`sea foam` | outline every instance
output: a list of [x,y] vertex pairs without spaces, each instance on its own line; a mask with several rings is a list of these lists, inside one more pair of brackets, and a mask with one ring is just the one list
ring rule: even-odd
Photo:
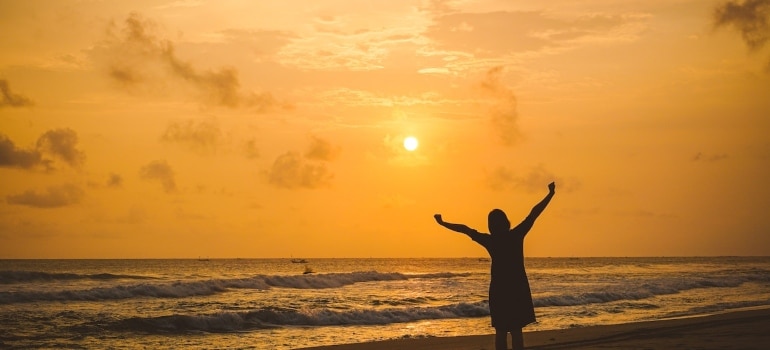
[[126,299],[138,297],[167,298],[179,298],[195,296],[202,296],[225,292],[230,289],[249,289],[266,290],[272,288],[316,289],[337,288],[352,284],[365,282],[394,281],[413,279],[450,278],[468,275],[460,273],[405,274],[399,273],[384,273],[373,271],[361,272],[296,275],[259,275],[247,278],[233,279],[218,279],[165,283],[154,283],[124,284],[108,287],[99,287],[79,290],[0,292],[0,304],[7,304],[40,301],[93,301]]
[[246,312],[223,312],[200,315],[174,315],[144,318],[131,318],[114,322],[109,327],[114,330],[123,331],[135,331],[151,333],[236,332],[285,326],[323,326],[346,325],[378,325],[416,321],[420,320],[474,317],[489,316],[487,301],[473,303],[460,303],[434,307],[419,307],[355,310],[334,310],[326,308],[297,310],[288,308],[269,307]]
[[131,279],[153,279],[153,277],[132,275],[112,274],[108,273],[90,274],[62,273],[55,273],[32,271],[0,271],[0,284],[10,284],[30,282],[49,281],[93,280],[108,280]]

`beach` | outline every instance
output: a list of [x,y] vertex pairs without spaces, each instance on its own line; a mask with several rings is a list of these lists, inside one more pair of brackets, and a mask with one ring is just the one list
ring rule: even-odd
[[[562,330],[524,332],[525,345],[526,349],[624,349],[628,350],[661,349],[766,349],[770,343],[770,308],[761,308],[728,312],[704,316],[622,324],[571,328]],[[307,348],[304,350],[375,350],[398,349],[423,350],[494,350],[494,336],[490,335],[409,339]]]

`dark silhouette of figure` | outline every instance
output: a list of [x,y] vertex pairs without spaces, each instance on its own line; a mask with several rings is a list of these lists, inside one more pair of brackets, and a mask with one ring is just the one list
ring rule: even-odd
[[433,215],[437,222],[448,229],[465,234],[485,248],[489,253],[491,260],[491,280],[489,288],[489,305],[492,325],[496,331],[496,350],[507,350],[507,333],[511,333],[513,349],[524,349],[522,328],[531,323],[535,322],[535,316],[530,289],[524,265],[523,250],[523,240],[532,227],[536,219],[544,210],[555,193],[555,182],[548,185],[549,192],[544,199],[534,206],[529,214],[522,222],[512,229],[505,213],[499,209],[492,210],[488,216],[488,225],[490,234],[481,233],[465,225],[445,222],[440,214]]

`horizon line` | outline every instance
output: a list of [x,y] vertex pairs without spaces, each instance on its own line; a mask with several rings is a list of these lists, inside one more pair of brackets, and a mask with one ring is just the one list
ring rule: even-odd
[[[288,256],[290,257],[205,257],[201,256],[199,257],[98,257],[64,258],[58,257],[50,258],[6,258],[0,257],[0,261],[9,260],[261,260],[290,260],[299,258]],[[580,259],[603,258],[626,258],[630,259],[637,258],[768,258],[770,255],[669,255],[649,256],[645,255],[633,256],[611,256],[526,256],[523,258],[548,259]],[[466,256],[458,257],[447,256],[443,257],[437,256],[409,257],[376,257],[372,256],[366,257],[316,257],[308,256],[301,259],[322,259],[326,260],[339,259],[489,259],[489,256]]]

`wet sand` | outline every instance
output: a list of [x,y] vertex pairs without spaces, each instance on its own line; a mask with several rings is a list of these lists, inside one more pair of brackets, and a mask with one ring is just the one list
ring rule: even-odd
[[[726,349],[770,349],[770,308],[758,308],[697,317],[601,326],[583,327],[560,330],[529,332],[524,333],[525,349],[624,349],[631,350],[654,349],[703,349],[707,350]],[[494,350],[494,338],[492,334],[479,336],[445,337],[394,340],[377,342],[316,347],[311,349],[318,350],[384,350],[399,349],[422,350]]]

